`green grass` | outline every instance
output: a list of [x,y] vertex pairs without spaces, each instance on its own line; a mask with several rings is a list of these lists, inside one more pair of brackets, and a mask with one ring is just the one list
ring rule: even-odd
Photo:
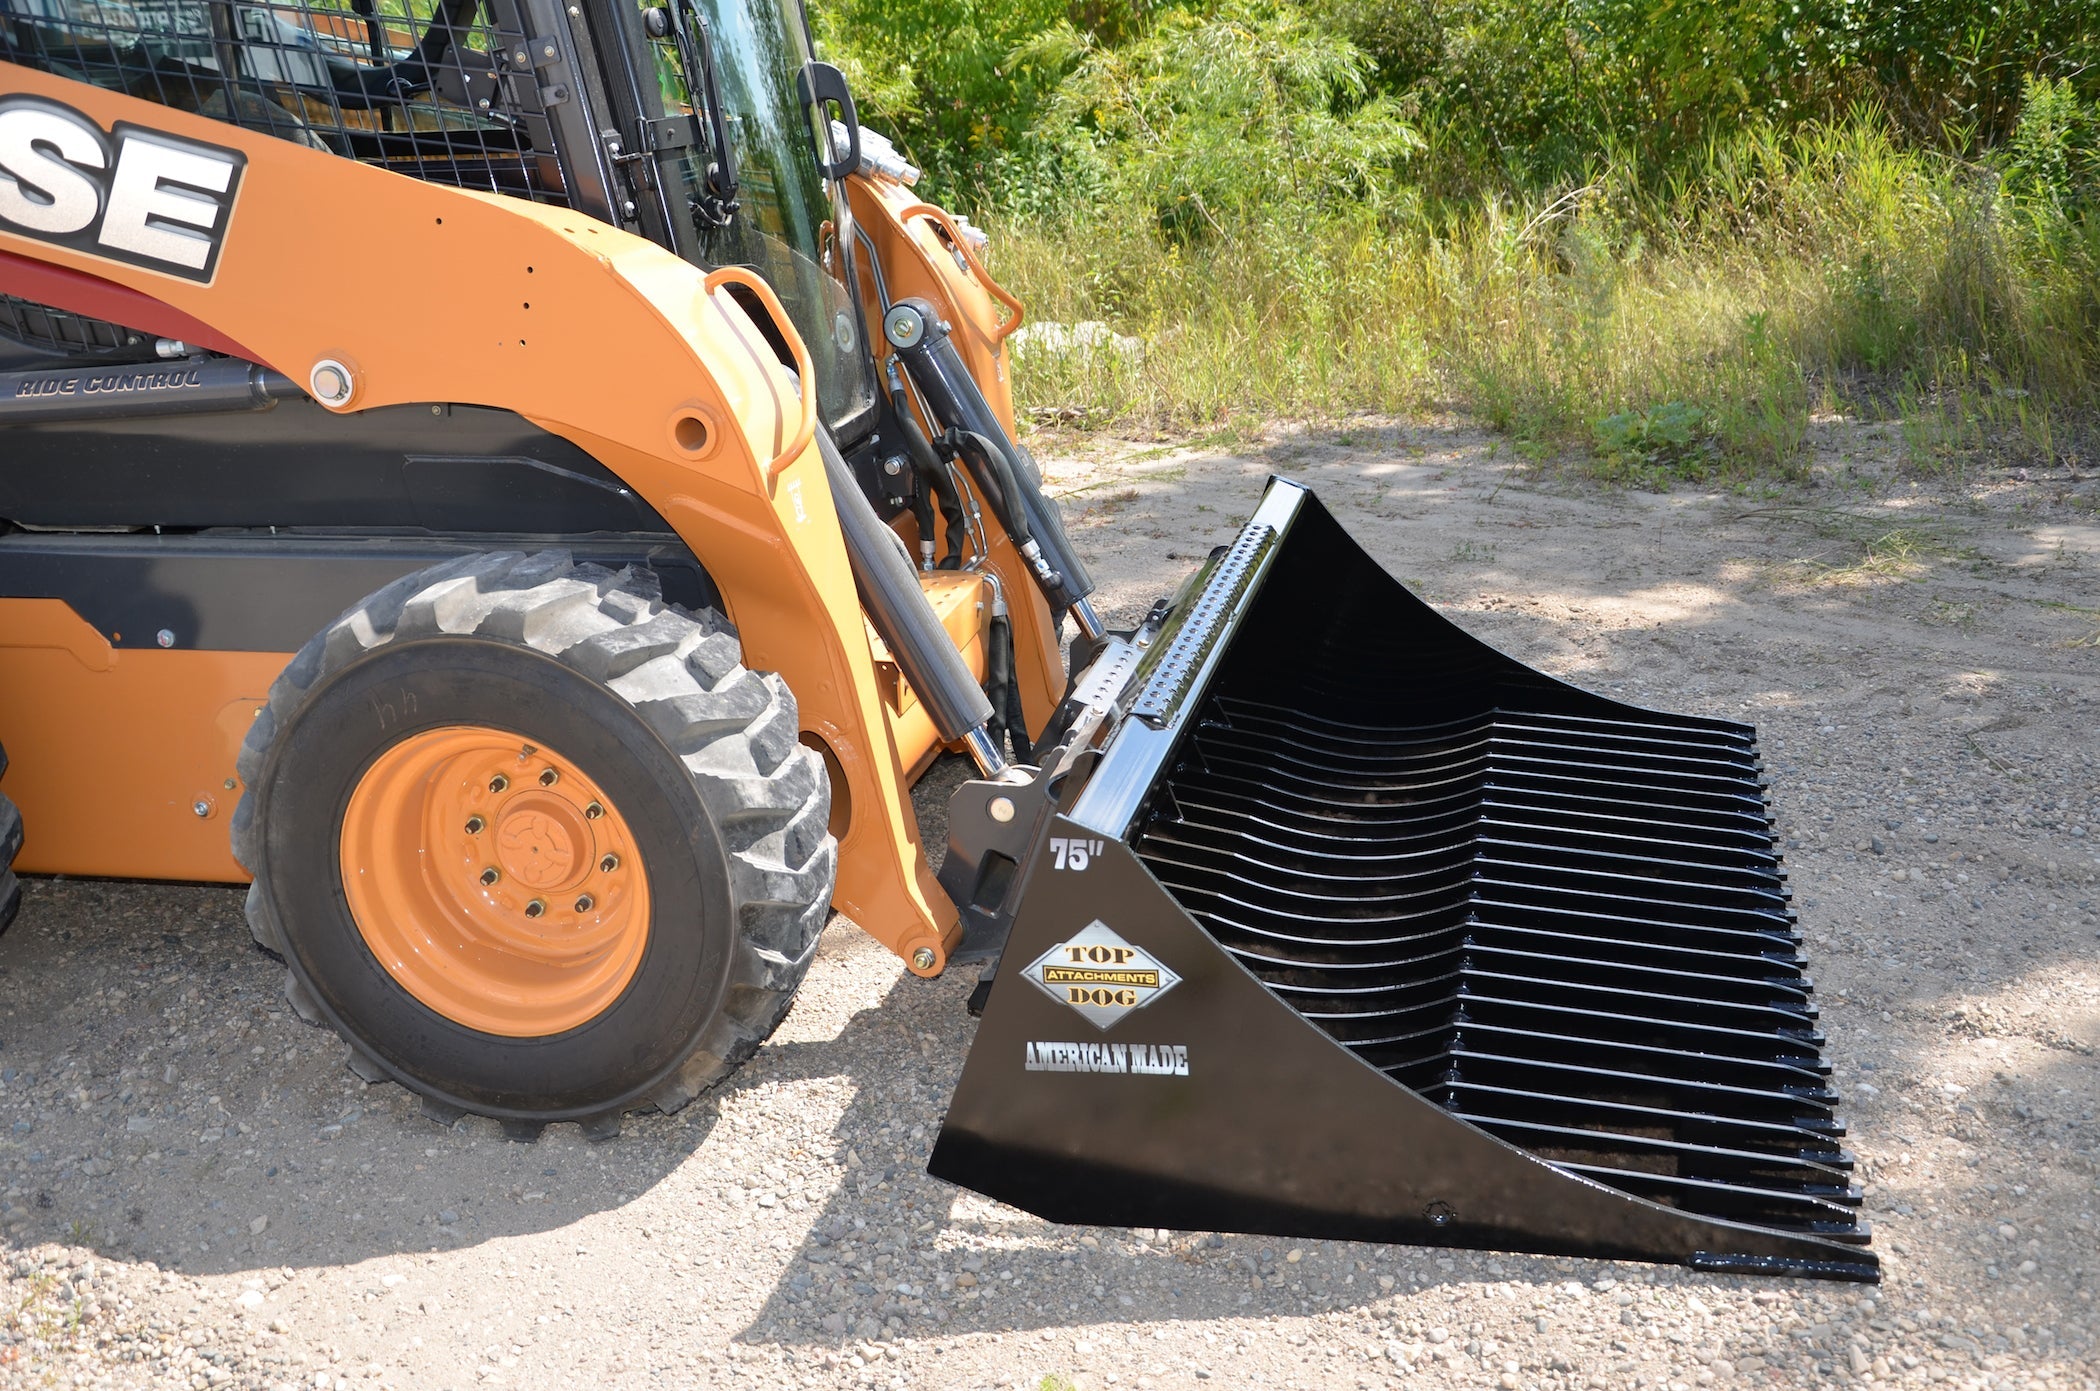
[[1796,476],[1814,410],[1898,420],[1910,464],[1952,470],[1992,457],[2044,463],[2089,454],[2090,406],[2100,355],[2100,239],[2058,226],[2044,239],[1984,170],[1895,144],[1872,120],[1779,133],[1754,129],[1707,150],[1695,171],[1656,191],[1614,173],[1559,196],[1408,215],[1270,215],[1193,245],[1166,240],[1148,219],[1110,209],[1085,225],[1009,224],[996,229],[994,269],[1044,321],[1100,320],[1142,344],[1138,351],[1016,349],[1015,377],[1022,414],[1065,427],[1190,434],[1283,419],[1338,422],[1354,415],[1460,410],[1509,435],[1528,452],[1574,450],[1598,476],[1627,483]]

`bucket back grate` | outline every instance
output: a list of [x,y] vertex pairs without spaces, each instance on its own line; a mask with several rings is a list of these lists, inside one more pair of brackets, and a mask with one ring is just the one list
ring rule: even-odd
[[1855,1243],[1866,1242],[1803,960],[1766,803],[1753,730],[1736,724],[1636,710],[1538,678],[1466,637],[1410,597],[1403,629],[1366,648],[1303,638],[1288,664],[1235,652],[1199,712],[1131,843],[1146,867],[1212,937],[1298,1013],[1394,1080],[1502,1139],[1573,1172],[1685,1212]]

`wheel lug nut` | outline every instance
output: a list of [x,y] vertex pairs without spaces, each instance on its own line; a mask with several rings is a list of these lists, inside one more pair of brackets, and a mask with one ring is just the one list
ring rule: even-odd
[[585,894],[576,899],[575,907],[578,912],[590,912],[596,904],[592,895]]
[[491,793],[501,793],[508,789],[509,783],[506,776],[499,774],[491,779],[488,785]]
[[545,905],[542,900],[534,899],[527,904],[524,910],[525,915],[529,918],[539,918],[545,911]]
[[486,886],[492,886],[500,880],[500,872],[494,867],[488,867],[481,873],[480,882]]
[[600,861],[599,867],[602,872],[610,873],[616,869],[620,863],[619,858],[616,854],[607,853]]
[[542,787],[551,787],[559,781],[559,772],[551,767],[540,773],[539,782]]
[[591,801],[584,810],[584,814],[587,820],[600,819],[604,814],[604,808],[599,802]]
[[465,832],[470,835],[477,835],[486,827],[483,818],[476,816],[471,816],[465,824]]

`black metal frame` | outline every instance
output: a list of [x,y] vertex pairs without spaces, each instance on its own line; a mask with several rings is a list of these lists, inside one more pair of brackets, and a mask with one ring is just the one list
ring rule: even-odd
[[381,16],[367,0],[175,0],[147,7],[119,0],[0,0],[0,58],[432,181],[533,198],[611,220],[610,178],[584,107],[583,67],[563,9],[544,0],[397,0],[397,15]]
[[[55,364],[151,360],[155,356],[153,336],[120,326],[60,310],[18,297],[0,294],[0,364],[9,367]],[[0,391],[0,402],[8,398]]]
[[580,562],[648,568],[659,577],[666,602],[690,610],[720,606],[720,592],[676,537],[628,536],[577,537],[553,534],[337,537],[229,530],[180,536],[13,533],[0,538],[0,597],[60,599],[118,649],[167,647],[221,651],[294,652],[349,608],[404,575],[466,555],[499,551],[567,550]]
[[[228,390],[207,396],[215,411],[118,416],[98,407],[104,394],[0,402],[0,518],[46,530],[127,528],[175,530],[263,528],[439,534],[673,535],[671,526],[617,476],[579,447],[509,411],[433,402],[338,414],[300,397],[257,406],[254,382],[280,380],[230,358],[133,368],[44,371],[20,376],[56,383],[125,373],[221,379]],[[148,386],[136,393],[145,405],[168,392]],[[33,423],[12,422],[40,411],[48,417]]]
[[[1018,905],[981,1025],[930,1165],[931,1172],[1055,1220],[1416,1242],[1682,1262],[1707,1269],[1876,1280],[1800,952],[1748,727],[1634,709],[1539,675],[1463,633],[1385,575],[1306,491],[1280,480],[1116,691],[1089,690],[1087,710],[1046,762],[1046,796],[1029,799],[984,781],[964,785],[950,814],[970,865],[1017,858],[1013,887],[977,898]],[[1090,926],[1109,930],[1177,982],[1103,1028],[1025,973]],[[1044,810],[1024,837],[984,830],[990,797]]]

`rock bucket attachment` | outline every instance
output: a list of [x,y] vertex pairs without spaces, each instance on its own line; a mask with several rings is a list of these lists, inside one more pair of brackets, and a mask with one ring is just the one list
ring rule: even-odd
[[[1236,543],[1212,560],[1149,641],[1105,653],[1075,699],[1088,707],[1050,759],[1017,874],[990,872],[1013,921],[978,1034],[930,1164],[932,1173],[1053,1220],[1491,1248],[1685,1263],[1702,1269],[1876,1280],[1850,1169],[1750,727],[1640,710],[1542,676],[1468,636],[1384,574],[1305,489],[1277,480]],[[956,797],[964,828],[998,785],[973,782]]]

